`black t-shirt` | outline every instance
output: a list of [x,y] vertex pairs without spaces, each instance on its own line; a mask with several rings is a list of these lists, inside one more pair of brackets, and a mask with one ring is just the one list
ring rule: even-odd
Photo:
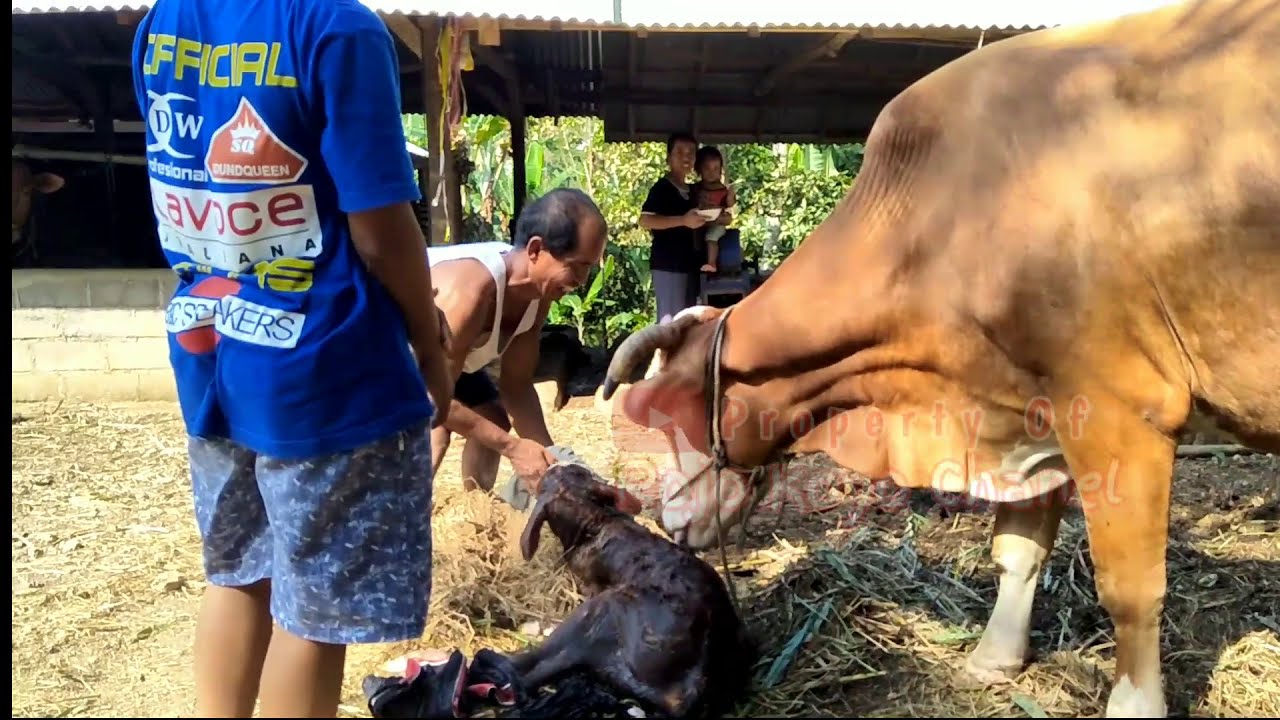
[[[694,230],[680,226],[663,230],[651,230],[652,242],[650,269],[677,272],[692,272],[701,266],[694,244]],[[642,211],[661,216],[680,216],[695,208],[696,204],[693,198],[684,196],[674,183],[664,176],[651,187],[642,206]]]

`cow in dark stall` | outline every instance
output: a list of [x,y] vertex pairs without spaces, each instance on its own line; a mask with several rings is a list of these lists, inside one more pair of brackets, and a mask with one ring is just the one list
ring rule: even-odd
[[146,167],[138,164],[55,160],[44,161],[14,157],[12,161],[12,268],[166,268],[167,264],[158,243]]
[[65,179],[56,173],[46,172],[35,173],[28,162],[14,157],[11,162],[12,183],[11,187],[12,212],[11,217],[12,239],[12,248],[15,262],[21,251],[34,246],[34,223],[30,222],[35,197],[55,193],[65,185]]

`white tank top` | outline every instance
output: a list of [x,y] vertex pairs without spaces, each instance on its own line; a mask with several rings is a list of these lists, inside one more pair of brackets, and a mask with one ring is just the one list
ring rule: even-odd
[[[502,348],[498,347],[507,278],[504,256],[514,248],[510,245],[502,242],[479,242],[427,247],[429,265],[433,268],[441,263],[463,259],[474,259],[484,264],[494,278],[496,287],[495,312],[491,331],[485,335],[481,345],[470,350],[465,359],[464,372],[471,373],[478,371],[501,356],[510,345],[510,338]],[[511,339],[534,327],[539,302],[531,301]]]

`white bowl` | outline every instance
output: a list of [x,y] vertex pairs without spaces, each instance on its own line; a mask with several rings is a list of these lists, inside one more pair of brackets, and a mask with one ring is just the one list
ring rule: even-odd
[[717,208],[712,208],[710,209],[698,209],[696,212],[708,220],[708,221],[717,219],[721,213],[721,209]]

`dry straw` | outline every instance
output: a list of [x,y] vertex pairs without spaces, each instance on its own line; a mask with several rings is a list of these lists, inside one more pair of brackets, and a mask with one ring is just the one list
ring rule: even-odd
[[[763,641],[766,654],[755,673],[761,688],[742,706],[743,716],[966,717],[1102,716],[1112,658],[1112,627],[1098,604],[1079,510],[1070,511],[1039,592],[1032,642],[1040,657],[1007,686],[970,689],[958,670],[979,636],[995,592],[989,553],[990,513],[947,511],[923,494],[896,513],[877,513],[877,491],[815,459],[799,460],[828,499],[826,512],[803,516],[768,499],[745,552],[731,548],[730,559],[751,626]],[[181,427],[171,406],[94,407],[15,407],[13,425],[13,711],[15,716],[190,716],[190,641],[200,591],[199,548],[192,526]],[[1171,713],[1205,717],[1280,717],[1280,457],[1260,457],[1180,461],[1173,509],[1164,654]],[[358,678],[409,652],[429,647],[517,649],[532,639],[519,630],[530,623],[554,624],[582,599],[572,580],[557,565],[559,546],[548,534],[532,563],[520,559],[517,544],[525,516],[486,496],[458,491],[456,448],[437,482],[433,596],[429,629],[422,642],[351,649],[342,714],[366,717]],[[613,449],[593,413],[576,403],[548,419],[557,441],[571,446],[597,468],[613,467]]]

